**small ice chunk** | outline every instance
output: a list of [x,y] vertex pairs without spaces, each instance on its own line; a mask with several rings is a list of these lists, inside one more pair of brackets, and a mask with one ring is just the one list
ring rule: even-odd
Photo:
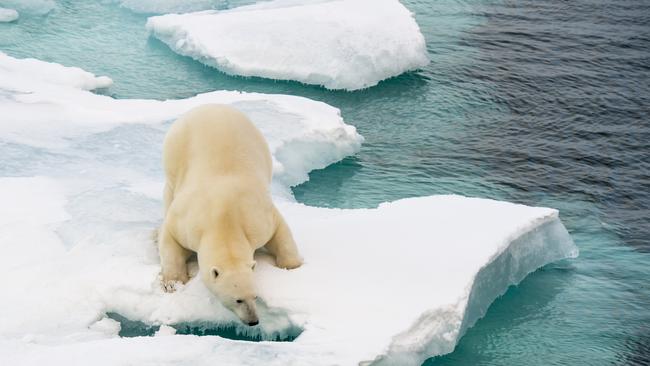
[[19,18],[19,14],[16,10],[12,9],[4,8],[0,7],[0,23],[5,22],[11,22],[16,20]]
[[8,73],[7,77],[18,78],[23,78],[27,80],[37,80],[56,85],[63,85],[85,90],[90,90],[109,87],[112,83],[111,79],[105,76],[98,77],[91,73],[83,70],[77,67],[68,67],[55,63],[47,62],[30,58],[18,59],[9,56],[0,51],[0,72]]
[[254,76],[283,80],[294,80],[309,84],[321,85],[329,89],[355,90],[374,86],[382,80],[426,66],[429,62],[424,38],[411,12],[396,0],[289,1],[277,0],[223,11],[207,11],[180,15],[174,14],[152,17],[147,22],[147,29],[176,52],[190,57],[231,75]]
[[156,330],[155,336],[167,336],[176,334],[176,329],[168,325],[163,324],[163,326],[162,324],[157,332]]
[[121,324],[117,321],[113,319],[107,317],[103,317],[103,318],[96,322],[90,325],[89,329],[107,335],[115,336],[120,332],[121,328]]

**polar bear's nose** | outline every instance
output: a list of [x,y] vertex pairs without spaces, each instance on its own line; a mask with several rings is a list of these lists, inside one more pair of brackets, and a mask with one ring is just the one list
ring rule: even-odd
[[252,321],[247,324],[250,326],[254,326],[260,323],[259,322],[258,320],[254,320],[256,321]]

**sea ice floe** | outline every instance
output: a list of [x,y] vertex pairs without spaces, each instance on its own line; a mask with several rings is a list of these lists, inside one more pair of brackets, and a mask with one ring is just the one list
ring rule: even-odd
[[201,94],[187,99],[162,101],[152,100],[118,100],[80,90],[103,85],[100,78],[76,68],[66,68],[59,65],[31,59],[17,59],[0,53],[0,106],[6,113],[0,131],[4,140],[40,147],[69,146],[82,136],[112,129],[121,124],[158,124],[169,122],[194,106],[207,103],[232,104],[249,115],[267,138],[274,157],[274,173],[277,181],[286,187],[298,184],[306,180],[309,171],[324,167],[358,151],[363,140],[354,127],[343,123],[339,110],[323,103],[296,96],[220,91]]
[[[344,123],[337,109],[322,103],[291,96],[221,92],[208,93],[181,100],[117,100],[80,89],[79,84],[40,78],[41,73],[20,72],[22,62],[31,71],[35,62],[5,58],[0,58],[0,112],[0,146],[0,202],[4,203],[0,212],[0,275],[5,279],[0,307],[0,354],[7,365],[61,364],[72,365],[182,364],[267,365],[356,365],[361,363],[418,365],[428,357],[452,351],[462,334],[480,318],[494,299],[531,272],[552,261],[578,254],[556,210],[460,196],[434,196],[401,200],[370,209],[345,210],[310,207],[295,202],[287,187],[307,180],[307,173],[358,151],[362,139],[354,128]],[[269,141],[274,159],[274,199],[293,230],[306,264],[291,272],[273,267],[273,259],[260,252],[256,274],[260,289],[260,326],[245,327],[215,299],[196,276],[172,295],[162,292],[158,276],[160,268],[152,232],[161,220],[161,143],[170,121],[193,106],[207,102],[229,103],[248,113]],[[293,342],[243,342],[212,336],[173,335],[169,325],[199,322],[222,324],[265,339],[286,338],[286,333],[301,333]],[[164,324],[156,337],[118,338],[120,324],[107,316],[112,313],[149,324]],[[62,67],[56,70],[66,80],[78,72]],[[12,63],[12,72],[2,65]]]
[[16,20],[19,18],[19,14],[16,10],[12,9],[4,8],[0,7],[0,23],[7,22],[11,22]]
[[99,77],[77,67],[68,67],[58,64],[29,58],[21,59],[17,59],[0,52],[0,70],[4,80],[0,81],[4,85],[19,85],[25,80],[44,83],[57,86],[66,86],[86,90],[90,90],[102,88],[106,88],[112,85],[112,80],[104,75]]
[[429,63],[424,38],[410,11],[397,0],[359,0],[313,1],[277,0],[223,11],[208,11],[178,15],[174,14],[152,17],[147,22],[147,29],[177,53],[188,56],[231,75],[254,76],[282,80],[294,80],[309,84],[321,85],[329,89],[355,90],[374,86],[382,80],[424,67]]

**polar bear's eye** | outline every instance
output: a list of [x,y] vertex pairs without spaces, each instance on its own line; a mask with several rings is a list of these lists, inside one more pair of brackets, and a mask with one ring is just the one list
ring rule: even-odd
[[213,268],[212,271],[213,277],[216,278],[220,275],[219,274],[216,268]]
[[243,303],[243,300],[239,299],[235,301],[240,304]]

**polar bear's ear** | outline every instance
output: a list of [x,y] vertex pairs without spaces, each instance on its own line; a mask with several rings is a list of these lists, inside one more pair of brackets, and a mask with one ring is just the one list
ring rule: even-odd
[[216,267],[214,267],[211,269],[212,277],[216,279],[219,275],[219,273]]
[[254,260],[250,262],[250,266],[252,270],[254,270],[256,266],[256,260],[255,262]]

